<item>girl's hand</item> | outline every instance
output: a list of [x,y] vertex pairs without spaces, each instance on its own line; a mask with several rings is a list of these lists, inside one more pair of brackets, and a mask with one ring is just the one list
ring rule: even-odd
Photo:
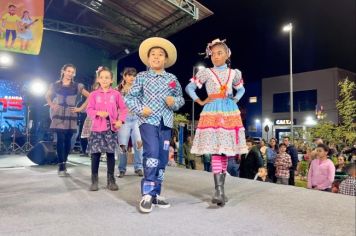
[[108,117],[109,113],[105,111],[98,111],[97,114],[98,116],[104,118]]
[[55,103],[52,103],[47,105],[51,106],[50,107],[50,109],[55,110],[57,110],[59,107],[59,105]]
[[168,106],[171,107],[173,106],[175,102],[174,97],[170,96],[167,96],[165,101]]
[[70,108],[71,112],[76,113],[82,112],[81,111],[81,109],[77,107],[74,107]]
[[142,116],[147,117],[151,115],[152,114],[152,110],[148,107],[143,107],[142,114]]
[[121,120],[117,120],[114,124],[115,128],[118,129],[122,126],[122,121]]
[[214,98],[208,97],[203,101],[202,101],[199,99],[196,100],[196,101],[199,105],[203,106],[208,103],[209,103],[215,100]]

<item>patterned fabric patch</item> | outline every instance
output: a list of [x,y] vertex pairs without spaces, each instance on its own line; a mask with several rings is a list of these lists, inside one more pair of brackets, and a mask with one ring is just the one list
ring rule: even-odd
[[154,168],[157,167],[159,162],[158,159],[151,158],[147,158],[146,162],[146,166],[150,168]]

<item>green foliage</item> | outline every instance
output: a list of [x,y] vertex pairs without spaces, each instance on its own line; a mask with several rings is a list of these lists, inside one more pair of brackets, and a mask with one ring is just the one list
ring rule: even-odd
[[354,95],[356,90],[356,86],[355,82],[352,82],[347,78],[341,81],[340,81],[338,85],[340,89],[339,98],[336,102],[336,107],[338,111],[340,118],[340,123],[336,125],[329,121],[321,121],[314,127],[310,129],[310,138],[322,137],[323,140],[328,141],[332,141],[338,143],[342,143],[351,144],[356,141],[356,123],[355,125],[356,117],[356,101]]
[[350,144],[356,141],[356,127],[355,123],[356,119],[356,101],[354,95],[356,90],[356,86],[355,82],[351,81],[347,78],[344,80],[339,82],[340,93],[339,96],[339,100],[336,101],[336,106],[338,110],[341,121],[336,130],[335,131],[335,135],[337,140],[341,140],[346,143]]
[[188,117],[189,115],[188,113],[182,114],[174,113],[174,128],[178,128],[179,124],[185,124],[189,123]]
[[309,162],[304,160],[302,160],[299,165],[300,165],[299,168],[299,174],[303,177],[307,176],[309,166]]
[[322,137],[323,140],[334,141],[335,139],[335,131],[336,127],[332,122],[328,121],[320,121],[316,126],[310,129],[310,132],[312,139],[318,137]]

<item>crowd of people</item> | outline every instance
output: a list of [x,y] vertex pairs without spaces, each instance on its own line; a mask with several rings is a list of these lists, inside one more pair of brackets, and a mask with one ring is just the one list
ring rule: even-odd
[[[247,138],[246,142],[248,149],[248,153],[229,158],[228,163],[227,172],[232,176],[254,180],[273,183],[289,185],[295,185],[295,180],[297,176],[302,180],[307,180],[306,188],[356,196],[356,167],[356,144],[352,147],[345,146],[340,151],[334,143],[324,144],[322,138],[316,138],[313,143],[309,145],[305,142],[301,143],[297,141],[292,145],[289,137],[284,137],[282,142],[279,145],[277,139],[271,138],[268,144],[263,139],[258,143],[251,138]],[[210,155],[206,154],[199,156],[193,156],[184,151],[184,156],[186,168],[191,168],[190,162],[195,162],[200,159],[205,171],[211,171],[210,166]]]

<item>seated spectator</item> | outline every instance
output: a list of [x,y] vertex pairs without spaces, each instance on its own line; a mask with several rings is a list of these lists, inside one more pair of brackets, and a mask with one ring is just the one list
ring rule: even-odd
[[346,169],[348,174],[348,177],[342,181],[339,187],[339,193],[347,195],[356,196],[356,164],[355,162],[349,164]]
[[241,155],[240,164],[240,170],[239,177],[244,178],[250,179],[254,179],[254,178],[258,171],[258,168],[262,166],[262,159],[259,153],[259,149],[256,148],[252,139],[248,139],[247,138],[246,143],[248,149],[248,153],[246,154]]
[[327,155],[329,150],[328,146],[324,144],[318,144],[317,149],[316,147],[317,159],[312,160],[308,174],[308,182],[307,187],[311,189],[313,189],[325,191],[331,191],[332,184],[334,180],[335,174],[335,167],[333,163],[328,157]]
[[276,184],[281,184],[288,185],[289,181],[290,173],[290,167],[292,167],[292,162],[291,157],[287,152],[286,154],[287,146],[285,143],[281,143],[279,146],[279,152],[276,157],[274,165],[276,169],[276,175],[275,173],[277,180]]
[[257,181],[268,182],[272,182],[268,177],[268,175],[267,168],[263,167],[261,167],[258,169],[258,173],[257,173],[255,178]]
[[347,176],[346,169],[345,171],[346,163],[346,157],[344,155],[340,154],[337,159],[338,162],[335,167],[336,168],[335,173],[335,179],[341,179],[341,180],[346,178]]
[[339,192],[339,188],[341,181],[340,179],[336,179],[338,180],[334,180],[333,184],[332,182],[332,187],[331,192],[334,193],[338,193]]

